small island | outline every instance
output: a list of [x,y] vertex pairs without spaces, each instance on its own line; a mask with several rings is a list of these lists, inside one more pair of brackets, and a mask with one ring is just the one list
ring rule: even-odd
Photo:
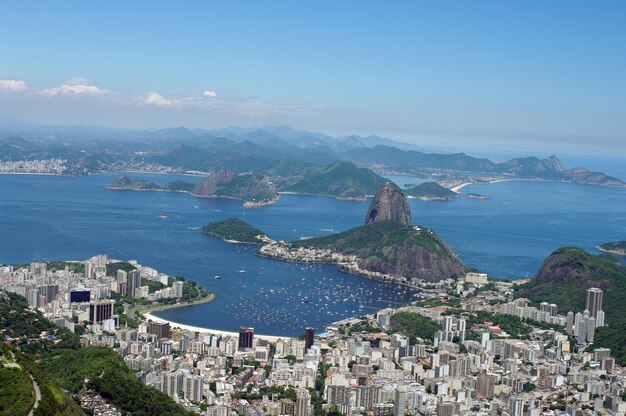
[[475,193],[469,193],[465,195],[466,197],[466,198],[482,200],[487,200],[488,198],[487,196]]
[[125,175],[121,175],[106,187],[112,189],[144,190],[161,190],[161,187],[155,183],[147,180],[133,179]]
[[616,255],[626,256],[626,241],[617,241],[615,242],[606,243],[596,247],[600,251]]
[[231,243],[260,244],[264,242],[265,234],[260,230],[237,218],[231,218],[219,221],[208,224],[203,227],[202,233],[210,236],[220,238],[225,241]]
[[456,197],[457,193],[434,182],[425,182],[416,186],[408,188],[403,191],[406,196],[428,201],[449,200]]

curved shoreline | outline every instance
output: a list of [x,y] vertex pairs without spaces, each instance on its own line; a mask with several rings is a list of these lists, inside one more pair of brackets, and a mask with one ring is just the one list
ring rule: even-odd
[[[137,310],[135,313],[143,316],[146,320],[161,323],[169,323],[171,328],[176,328],[189,331],[196,332],[213,334],[223,336],[239,337],[239,332],[234,332],[221,330],[184,324],[156,316],[152,313],[155,312],[171,309],[186,307],[210,302],[215,299],[216,295],[212,292],[209,296],[200,300],[189,303],[166,305],[160,305],[141,310]],[[287,340],[292,339],[292,337],[256,334],[255,332],[255,337],[266,340],[270,342],[275,342],[279,340]]]
[[619,256],[626,256],[626,251],[622,250],[616,250],[606,249],[600,246],[598,246],[594,247],[599,251],[601,252]]

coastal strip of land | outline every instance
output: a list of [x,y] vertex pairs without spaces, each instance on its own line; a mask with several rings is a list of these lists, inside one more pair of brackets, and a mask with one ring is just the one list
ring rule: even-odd
[[[208,333],[223,336],[239,337],[239,333],[213,329],[202,327],[183,324],[157,317],[151,313],[145,313],[144,316],[147,320],[151,320],[158,323],[169,323],[171,328],[175,328],[188,331],[203,333]],[[290,337],[278,336],[258,334],[254,333],[255,338],[266,340],[273,343],[279,340],[288,340],[292,338]],[[176,305],[179,306],[190,306],[188,305]]]

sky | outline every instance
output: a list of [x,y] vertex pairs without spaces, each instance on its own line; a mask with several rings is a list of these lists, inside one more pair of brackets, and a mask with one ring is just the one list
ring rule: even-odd
[[317,1],[313,2],[261,1],[240,2],[92,1],[37,2],[27,1],[0,1],[0,113],[39,123],[149,128],[285,125],[332,134],[377,134],[431,147],[435,146],[466,150],[530,150],[587,154],[626,155],[626,2],[620,1],[429,1]]

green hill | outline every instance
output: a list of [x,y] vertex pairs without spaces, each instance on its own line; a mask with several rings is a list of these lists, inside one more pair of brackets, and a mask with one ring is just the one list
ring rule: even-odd
[[387,181],[369,169],[364,168],[360,168],[350,162],[338,162],[330,165],[310,167],[304,170],[302,176],[295,180],[283,184],[279,190],[282,191],[309,194],[333,196],[340,198],[364,198],[369,195],[373,195]]
[[212,173],[196,186],[192,189],[192,195],[203,197],[226,197],[238,199],[249,202],[260,203],[275,201],[278,195],[274,186],[268,179],[260,175],[254,174],[237,174],[228,170],[220,170]]
[[323,237],[291,242],[294,247],[328,248],[346,255],[354,255],[363,260],[358,264],[363,269],[375,272],[394,274],[408,278],[417,278],[429,281],[435,281],[463,275],[466,271],[466,267],[438,236],[430,230],[423,228],[409,227],[396,222],[387,220],[354,228],[344,232]]
[[146,180],[133,179],[126,175],[121,175],[108,185],[108,188],[115,189],[120,189],[143,190],[158,190],[162,188],[158,185],[153,182]]
[[254,227],[239,219],[234,218],[230,218],[225,220],[215,222],[205,225],[202,230],[202,233],[231,242],[259,244],[263,241],[256,237],[264,234],[262,231]]
[[435,199],[439,200],[446,199],[450,199],[455,197],[458,195],[456,193],[442,186],[435,182],[425,182],[419,185],[403,190],[405,195],[414,197],[422,199]]
[[174,192],[190,192],[195,188],[196,184],[183,181],[179,180],[176,180],[165,185],[163,188],[165,191]]
[[[143,385],[132,370],[126,367],[121,357],[111,349],[96,347],[81,348],[78,335],[56,326],[39,312],[29,311],[27,301],[19,295],[0,291],[0,336],[5,340],[5,344],[0,344],[1,352],[6,356],[9,350],[14,353],[18,364],[35,379],[41,390],[41,401],[35,415],[81,415],[85,414],[61,389],[76,393],[82,386],[85,378],[90,378],[89,385],[103,396],[126,412],[145,415],[152,414],[192,415],[166,395],[151,387]],[[18,382],[24,378],[15,374],[3,377],[9,377]],[[12,396],[22,404],[25,395],[13,396],[13,391]],[[43,331],[49,336],[40,337]]]
[[617,361],[623,365],[626,364],[626,310],[624,304],[626,297],[626,266],[610,255],[592,255],[579,248],[571,247],[564,247],[556,250],[546,259],[533,280],[516,288],[515,297],[525,297],[536,303],[545,301],[558,304],[560,311],[567,313],[567,311],[582,312],[586,305],[586,290],[591,287],[598,287],[604,290],[603,305],[606,327],[597,328],[594,347],[606,347],[611,349]]

